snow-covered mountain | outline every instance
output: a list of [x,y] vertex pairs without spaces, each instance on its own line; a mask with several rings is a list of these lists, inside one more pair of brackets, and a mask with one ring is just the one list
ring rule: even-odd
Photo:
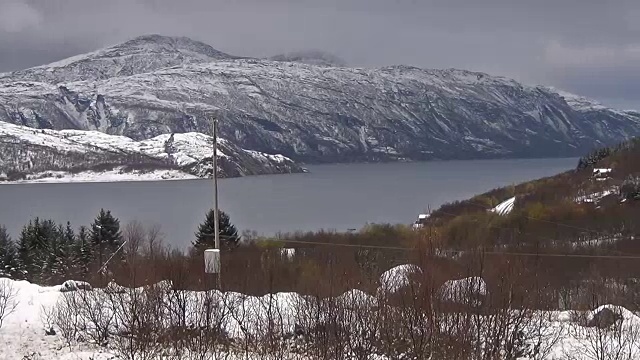
[[332,54],[317,50],[310,50],[308,51],[303,51],[280,54],[269,58],[270,60],[288,62],[294,62],[312,65],[335,67],[347,67],[347,62]]
[[157,35],[145,35],[129,41],[92,52],[72,57],[46,65],[18,71],[0,76],[0,82],[16,80],[42,82],[54,84],[87,80],[109,79],[113,77],[126,76],[150,72],[164,68],[181,65],[204,63],[221,59],[233,59],[234,57],[219,51],[206,44],[183,37],[168,37]]
[[[82,172],[106,173],[116,170],[122,174],[133,173],[137,174],[168,170],[174,170],[172,177],[191,175],[199,177],[211,176],[212,170],[212,137],[199,133],[165,134],[143,141],[135,141],[124,136],[110,135],[95,131],[64,130],[60,131],[53,130],[37,129],[0,122],[0,179],[5,180],[14,180],[60,177],[67,177]],[[242,149],[224,139],[218,139],[218,166],[221,177],[230,177],[265,174],[299,172],[303,170],[289,159],[280,155],[271,155],[249,150]]]
[[395,66],[372,69],[312,65],[293,61],[279,61],[234,57],[187,38],[171,38],[154,35],[137,38],[122,44],[55,63],[0,76],[0,121],[36,128],[93,130],[141,141],[170,133],[209,133],[210,115],[214,114],[219,118],[222,137],[240,148],[271,154],[282,154],[296,161],[311,162],[354,161],[393,159],[433,159],[558,156],[580,155],[596,146],[617,143],[626,138],[640,135],[640,114],[601,107],[585,99],[580,101],[547,87],[524,85],[510,79],[462,70],[430,70],[404,66]]

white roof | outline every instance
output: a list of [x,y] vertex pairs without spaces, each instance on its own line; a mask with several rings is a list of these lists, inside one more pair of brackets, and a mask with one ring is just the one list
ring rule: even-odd
[[593,171],[595,173],[607,173],[612,172],[612,169],[610,168],[594,168]]

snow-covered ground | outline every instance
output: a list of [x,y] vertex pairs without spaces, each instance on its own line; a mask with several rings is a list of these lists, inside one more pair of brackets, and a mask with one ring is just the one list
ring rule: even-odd
[[60,287],[43,287],[23,281],[16,281],[0,278],[0,287],[5,283],[11,283],[17,295],[10,305],[15,305],[15,310],[5,318],[0,329],[0,360],[17,360],[21,359],[40,360],[60,359],[67,360],[102,360],[113,359],[114,355],[102,349],[88,345],[71,348],[66,346],[63,338],[59,335],[49,336],[45,335],[43,320],[47,311],[54,307],[61,295]]
[[44,183],[73,183],[80,182],[84,183],[93,182],[126,182],[149,181],[172,180],[186,180],[199,179],[199,177],[177,170],[167,170],[135,171],[125,172],[120,168],[118,169],[101,172],[91,171],[87,171],[76,173],[72,173],[61,171],[51,171],[28,175],[26,180],[0,182],[0,184]]
[[[6,289],[6,284],[13,288],[15,297],[10,299],[8,309],[15,309],[5,317],[0,330],[0,359],[10,359],[49,360],[53,359],[74,360],[104,360],[117,358],[114,351],[84,342],[75,342],[69,346],[58,330],[55,335],[46,335],[44,330],[52,327],[50,315],[56,304],[60,304],[66,295],[75,293],[63,292],[65,286],[43,287],[26,282],[0,278],[0,289]],[[605,305],[588,312],[536,312],[531,326],[536,328],[538,338],[550,346],[548,354],[535,360],[562,360],[610,358],[597,356],[595,352],[625,354],[615,359],[640,359],[640,318],[635,314],[621,307]],[[296,308],[306,299],[295,293],[278,293],[258,297],[229,292],[224,294],[215,291],[214,300],[223,301],[232,318],[223,325],[230,336],[239,340],[247,336],[254,336],[273,325],[273,319],[277,320],[276,326],[286,331],[292,331],[299,320]],[[359,290],[351,290],[336,298],[337,303],[352,304],[357,303],[374,310],[378,303],[377,298]],[[582,325],[594,321],[606,308],[621,317],[611,330],[603,330],[596,327],[586,327]],[[413,266],[400,266],[383,277],[389,286],[405,284],[407,270],[413,271]],[[224,359],[265,359],[257,355],[230,355]],[[193,310],[188,312],[189,321],[198,321],[199,313]],[[186,299],[196,299],[202,293],[187,292]],[[304,360],[306,357],[291,355],[291,359]],[[533,358],[519,356],[518,360],[533,360]],[[372,354],[371,359],[385,359]],[[290,358],[285,354],[280,359]],[[94,292],[103,292],[97,288]]]

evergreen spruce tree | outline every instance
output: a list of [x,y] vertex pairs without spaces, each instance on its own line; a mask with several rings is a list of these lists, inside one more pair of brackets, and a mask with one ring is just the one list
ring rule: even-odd
[[47,243],[46,261],[43,267],[42,280],[49,284],[53,282],[63,281],[66,274],[66,255],[64,252],[64,229],[62,225],[52,226],[50,233],[48,226],[46,230],[48,234]]
[[112,215],[110,211],[106,211],[101,209],[100,213],[91,226],[90,240],[93,246],[93,251],[100,267],[113,255],[122,244],[122,235],[120,231],[120,221]]
[[51,255],[57,251],[58,244],[62,235],[59,227],[51,220],[41,220],[37,217],[22,228],[18,243],[18,250],[19,268],[26,279],[32,282],[40,282],[44,280],[48,280],[54,270],[57,272],[55,260]]
[[34,253],[32,253],[34,240],[34,225],[32,221],[28,221],[30,222],[22,228],[19,237],[17,249],[18,255],[18,267],[22,279],[31,280],[32,276],[31,272],[33,271],[34,263]]
[[4,277],[17,278],[19,274],[18,273],[19,266],[18,265],[17,251],[15,243],[13,242],[4,226],[0,226],[0,277]]
[[73,247],[75,243],[75,234],[69,222],[67,222],[66,226],[58,225],[52,233],[48,243],[49,250],[47,267],[46,280],[51,283],[56,282],[63,281],[69,278],[71,271],[74,267],[74,258]]
[[74,248],[74,262],[77,267],[78,273],[81,277],[85,278],[89,271],[89,267],[93,259],[92,256],[90,239],[89,238],[90,235],[87,230],[86,226],[81,226],[79,230],[78,234]]
[[[205,222],[199,225],[198,231],[196,233],[196,239],[193,243],[193,249],[199,252],[209,248],[215,248],[215,225],[214,221],[215,217],[214,212],[212,208],[206,215]],[[240,239],[237,229],[230,221],[230,217],[223,211],[219,211],[219,231],[221,248],[227,250],[235,248],[238,244]]]

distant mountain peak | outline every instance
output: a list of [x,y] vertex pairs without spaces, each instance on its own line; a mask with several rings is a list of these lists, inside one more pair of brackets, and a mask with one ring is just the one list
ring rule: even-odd
[[270,57],[269,60],[285,62],[294,62],[320,66],[341,67],[345,67],[349,65],[342,59],[330,53],[319,50],[305,50],[301,51],[298,51],[281,54]]
[[175,37],[152,34],[140,36],[118,44],[110,46],[91,52],[71,57],[49,64],[0,75],[0,82],[8,78],[17,76],[26,81],[30,81],[56,84],[68,82],[101,80],[121,76],[127,76],[152,72],[164,68],[182,65],[205,63],[213,61],[238,58],[215,49],[205,43],[185,37]]
[[147,51],[151,50],[175,52],[191,52],[207,56],[213,58],[233,58],[233,56],[220,51],[205,43],[182,36],[168,36],[157,34],[149,34],[136,37],[125,42],[105,49],[108,50],[133,50],[137,49]]

